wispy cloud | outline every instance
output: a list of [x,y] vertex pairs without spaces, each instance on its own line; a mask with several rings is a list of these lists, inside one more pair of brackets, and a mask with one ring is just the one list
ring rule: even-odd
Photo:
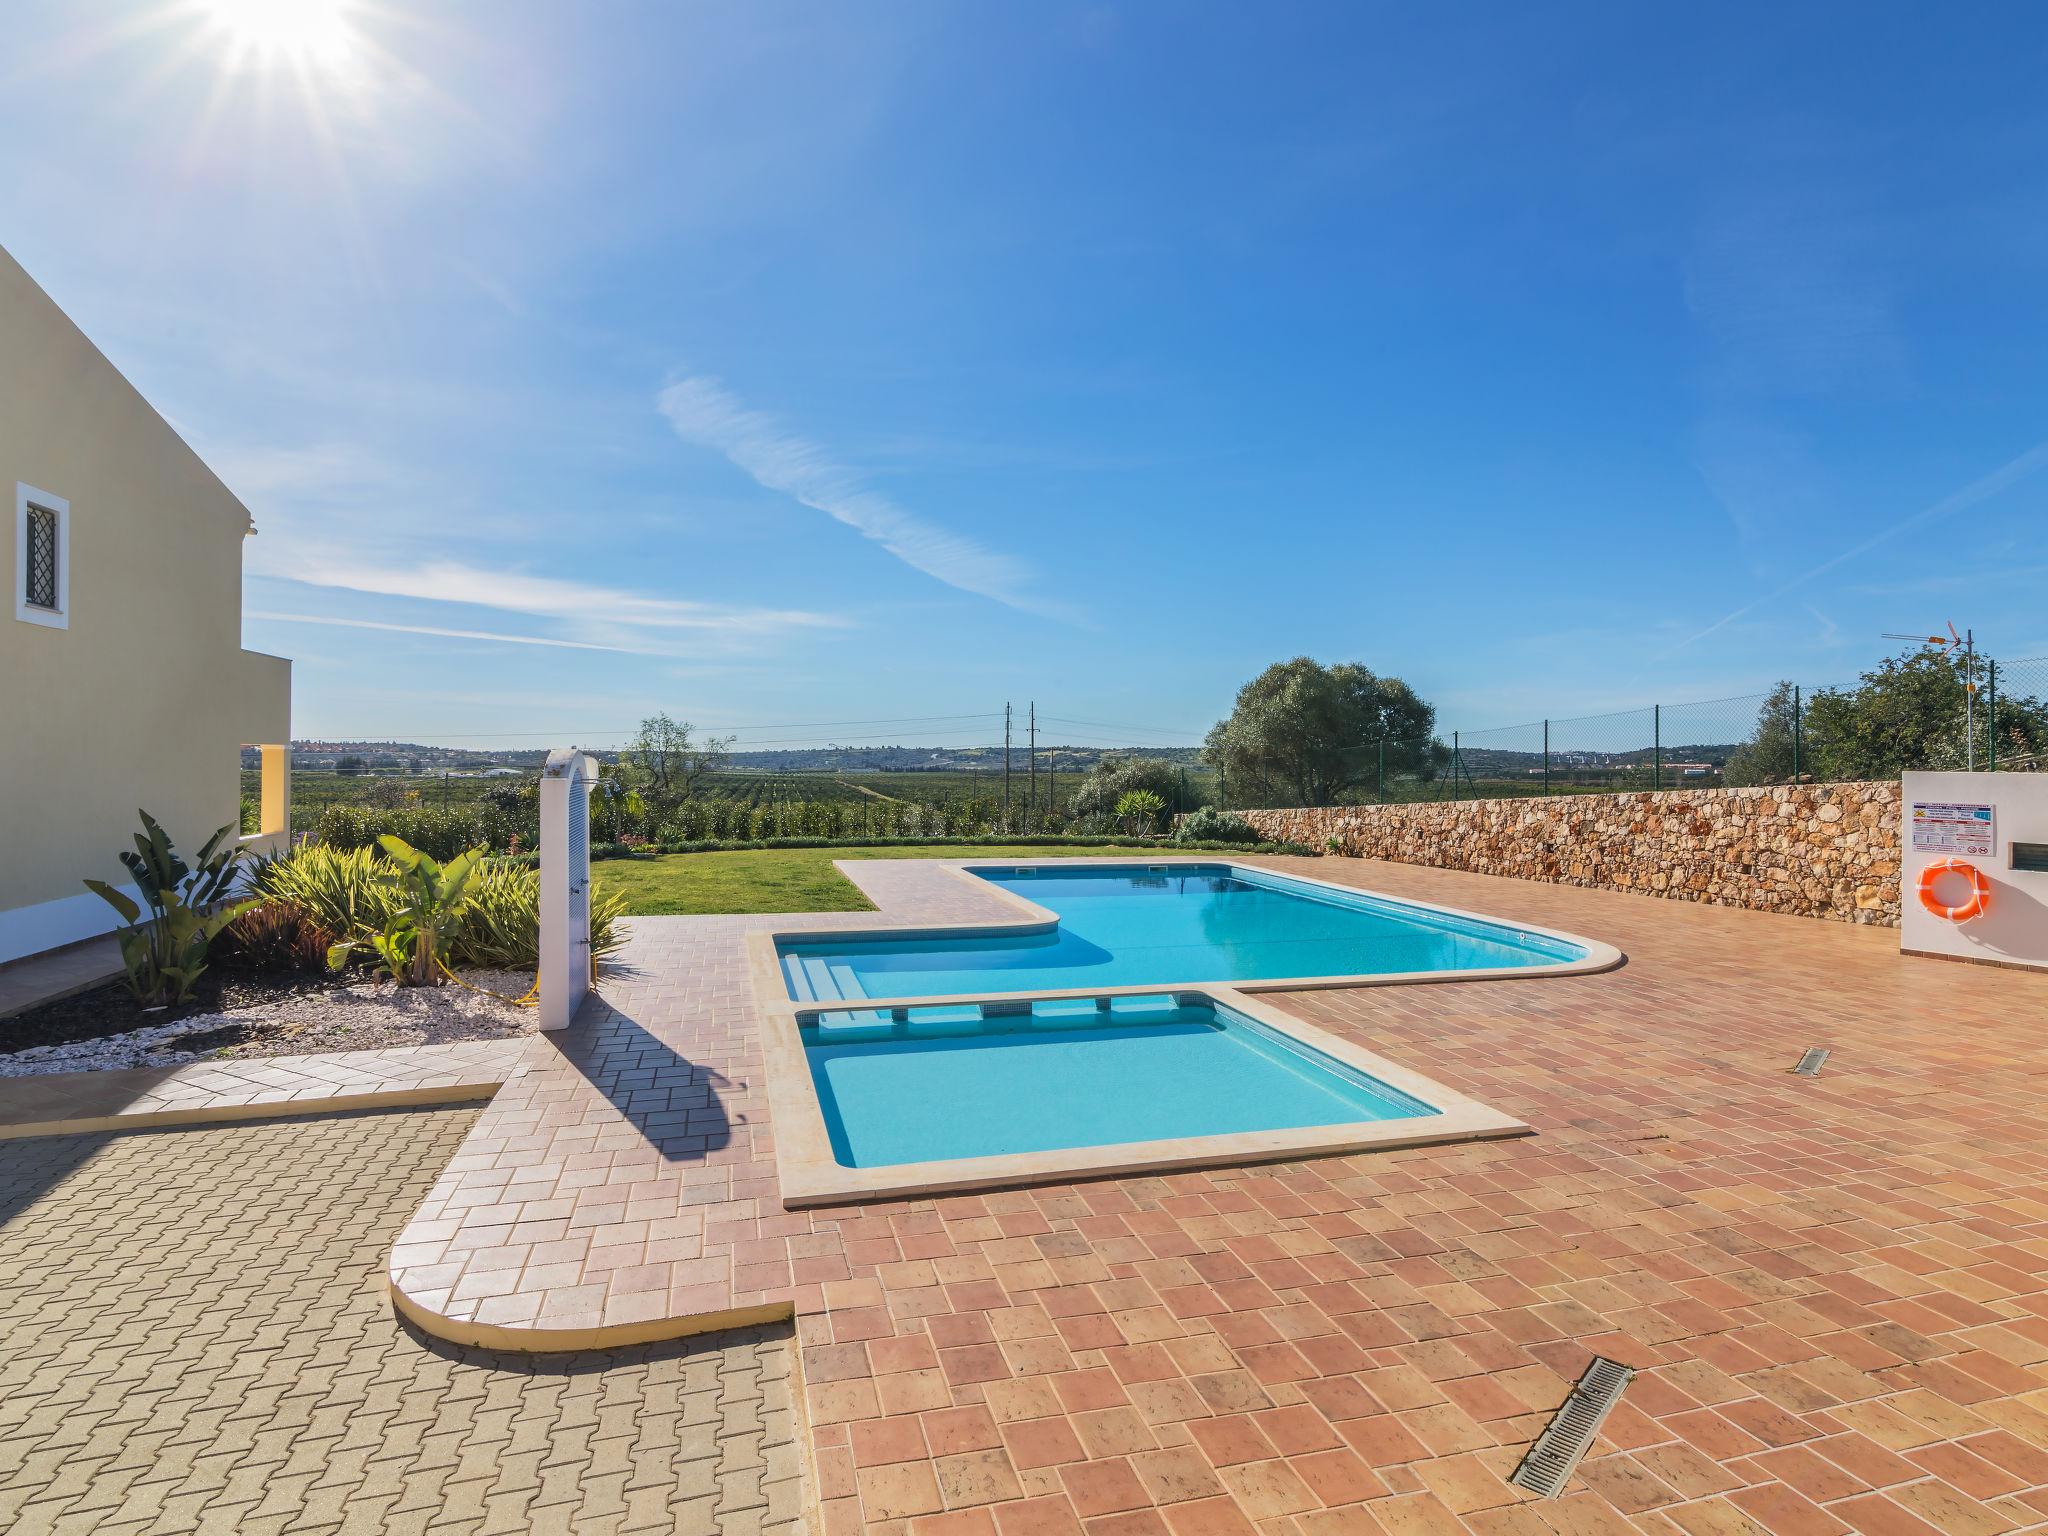
[[1699,642],[1739,619],[1913,529],[1960,512],[1982,502],[2048,466],[2048,441],[2044,441],[1989,473],[1743,605],[1682,640],[1655,659],[1662,660]]
[[245,610],[243,617],[249,619],[316,625],[486,642],[634,654],[660,654],[638,648],[558,638],[377,621],[285,612]]
[[277,577],[309,585],[436,602],[458,603],[584,624],[736,636],[765,636],[794,630],[843,627],[847,621],[838,616],[798,609],[744,608],[652,596],[630,590],[512,571],[488,570],[444,560],[404,566],[381,566],[328,557],[324,552],[301,548],[283,562],[252,563],[252,573]]
[[1030,591],[1034,573],[1027,563],[907,512],[814,442],[790,430],[771,414],[745,406],[716,379],[697,375],[668,386],[658,397],[658,407],[682,440],[719,452],[762,486],[784,494],[856,530],[911,567],[946,584],[1026,611],[1063,618],[1072,617],[1061,605]]

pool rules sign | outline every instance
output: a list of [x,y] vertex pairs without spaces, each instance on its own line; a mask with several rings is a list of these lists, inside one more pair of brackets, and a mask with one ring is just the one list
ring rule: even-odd
[[1917,801],[1911,804],[1911,848],[1916,851],[1965,856],[1990,857],[1995,851],[1995,835],[1992,805]]

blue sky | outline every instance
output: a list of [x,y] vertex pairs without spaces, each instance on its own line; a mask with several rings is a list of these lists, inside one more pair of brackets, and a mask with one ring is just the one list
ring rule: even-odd
[[1068,740],[1194,740],[1263,664],[1302,652],[1404,676],[1462,728],[1851,678],[1889,647],[1881,632],[1958,622],[1998,655],[2048,655],[2048,284],[2048,120],[2037,85],[2048,14],[2017,5],[1955,18],[1921,7],[960,5],[344,4],[338,39],[302,58],[252,51],[208,0],[30,0],[9,30],[0,238],[251,505],[246,643],[296,658],[296,729],[303,735],[603,743],[656,708],[760,741],[984,738],[973,715],[1035,698]]

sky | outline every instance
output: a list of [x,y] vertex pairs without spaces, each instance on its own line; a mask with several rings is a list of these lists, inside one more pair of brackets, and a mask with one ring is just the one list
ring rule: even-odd
[[1059,741],[1193,744],[1261,667],[1300,653],[1404,677],[1449,730],[1846,681],[1898,646],[1884,633],[1968,626],[1992,655],[2048,657],[2048,177],[2039,7],[1487,5],[686,4],[261,0],[15,0],[0,103],[0,240],[249,505],[244,644],[294,658],[295,735],[493,744],[614,743],[656,709],[759,746],[835,741],[986,742],[994,710],[1035,701]]

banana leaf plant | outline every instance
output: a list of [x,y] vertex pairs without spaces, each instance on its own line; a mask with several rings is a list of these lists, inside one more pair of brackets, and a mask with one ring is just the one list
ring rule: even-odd
[[119,855],[143,901],[103,881],[88,878],[83,884],[113,907],[130,929],[117,936],[130,989],[141,1005],[149,1009],[184,1003],[205,968],[205,959],[213,939],[235,919],[258,904],[255,900],[230,901],[241,858],[231,825],[219,828],[198,851],[196,869],[178,855],[163,828],[145,811],[137,811],[144,830],[134,835],[135,849]]
[[[440,984],[467,899],[465,888],[487,850],[475,846],[443,864],[393,835],[384,835],[377,840],[391,866],[382,874],[396,901],[383,930],[369,934],[366,941],[386,971],[403,986]],[[352,938],[329,948],[329,967],[339,971],[362,940]]]

